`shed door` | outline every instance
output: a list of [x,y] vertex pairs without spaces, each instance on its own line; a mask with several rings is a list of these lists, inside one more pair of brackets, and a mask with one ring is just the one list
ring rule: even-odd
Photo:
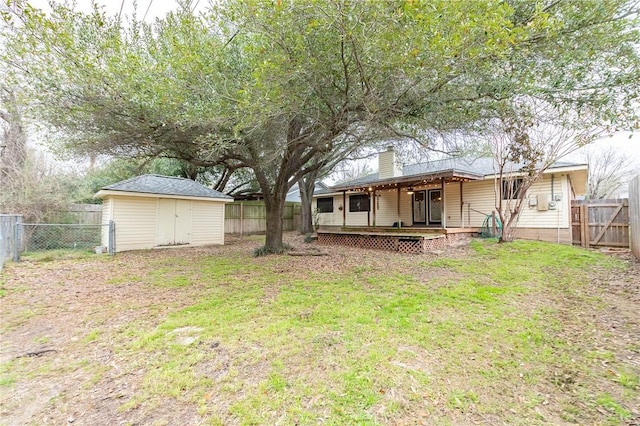
[[158,204],[158,218],[157,245],[162,246],[166,245],[189,244],[191,231],[191,200],[186,200],[166,199],[160,198]]
[[190,244],[191,240],[191,230],[192,226],[191,215],[191,200],[176,200],[175,229],[175,244]]

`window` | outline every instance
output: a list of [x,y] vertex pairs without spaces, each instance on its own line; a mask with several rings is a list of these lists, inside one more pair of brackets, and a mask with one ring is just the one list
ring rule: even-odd
[[520,192],[522,188],[523,184],[523,178],[517,178],[515,179],[502,179],[502,199],[506,200],[509,199],[516,199],[520,198]]
[[360,194],[356,195],[350,195],[349,200],[349,212],[365,212],[370,210],[370,205],[369,198],[368,194]]
[[334,209],[333,204],[333,197],[325,197],[323,198],[318,198],[317,201],[317,211],[320,213],[332,213]]

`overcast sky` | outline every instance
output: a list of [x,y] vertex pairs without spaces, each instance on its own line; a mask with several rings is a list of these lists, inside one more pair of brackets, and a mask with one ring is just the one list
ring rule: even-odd
[[[137,15],[139,19],[145,17],[146,22],[152,21],[157,17],[165,17],[166,13],[177,8],[179,4],[174,0],[138,0],[137,11]],[[134,10],[134,2],[131,0],[95,0],[96,3],[104,7],[107,14],[112,15],[118,15],[122,9],[122,16],[131,16]],[[76,0],[76,10],[84,12],[91,11],[92,0]],[[48,4],[48,0],[29,0],[29,3],[34,7],[45,10],[49,10]],[[209,0],[194,0],[194,5],[199,9],[209,4]]]

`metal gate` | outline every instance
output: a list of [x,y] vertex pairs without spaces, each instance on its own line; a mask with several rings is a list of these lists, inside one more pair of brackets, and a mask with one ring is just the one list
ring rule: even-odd
[[598,200],[572,201],[571,218],[573,244],[585,247],[599,246],[610,247],[629,247],[629,224],[628,199],[612,199],[608,200]]

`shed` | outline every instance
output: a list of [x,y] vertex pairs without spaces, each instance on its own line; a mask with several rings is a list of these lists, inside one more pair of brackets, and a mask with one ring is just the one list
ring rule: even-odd
[[[147,174],[106,186],[96,193],[95,197],[103,199],[102,225],[114,220],[116,236],[115,240],[116,252],[158,247],[183,245],[198,246],[216,244],[224,244],[224,227],[225,203],[232,202],[233,198],[189,179],[175,177]],[[103,227],[102,244],[108,246],[108,227]]]

